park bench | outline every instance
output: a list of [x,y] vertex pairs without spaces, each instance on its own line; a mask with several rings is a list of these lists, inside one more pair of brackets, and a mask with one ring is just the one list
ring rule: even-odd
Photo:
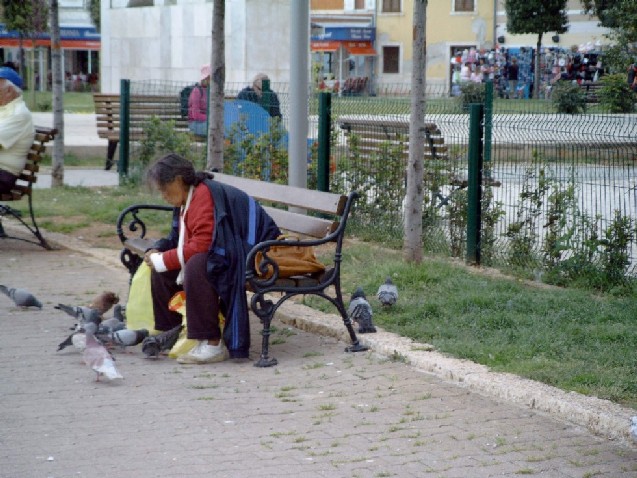
[[[352,147],[352,136],[357,136],[356,147],[361,157],[368,158],[380,154],[387,149],[386,146],[399,146],[403,158],[406,162],[409,151],[409,120],[405,120],[389,118],[355,117],[341,116],[338,120],[339,127],[344,130],[347,137]],[[425,148],[424,155],[425,159],[435,159],[446,160],[448,156],[448,150],[439,127],[433,123],[425,123]]]
[[10,193],[0,194],[0,203],[21,201],[25,197],[28,202],[28,208],[30,223],[22,217],[22,213],[6,204],[0,204],[0,216],[9,215],[13,217],[23,225],[37,238],[37,242],[32,240],[8,235],[0,222],[0,238],[7,238],[16,239],[39,245],[46,249],[52,249],[41,233],[37,224],[33,210],[32,195],[33,185],[37,180],[37,175],[46,147],[46,143],[53,140],[58,131],[54,129],[36,126],[35,129],[34,141],[27,155],[27,162],[14,187]]
[[[129,140],[138,141],[144,138],[144,129],[151,118],[156,117],[163,121],[173,121],[177,132],[189,133],[187,118],[182,116],[179,95],[131,95],[129,103]],[[94,93],[93,96],[96,118],[97,132],[99,137],[108,140],[107,158],[106,163],[108,169],[114,162],[114,156],[120,137],[120,106],[121,102],[119,94],[99,93]],[[195,135],[191,135],[192,141],[203,142],[207,139]]]
[[603,86],[601,82],[596,82],[584,81],[579,84],[580,88],[584,94],[586,103],[594,104],[599,102],[598,93]]
[[[259,201],[281,229],[297,236],[293,241],[271,240],[255,245],[246,259],[246,288],[251,291],[250,308],[263,324],[261,355],[255,365],[261,367],[276,365],[277,360],[269,355],[270,323],[276,311],[285,301],[294,296],[310,294],[322,297],[332,303],[337,309],[342,318],[352,343],[346,351],[367,351],[367,346],[360,345],[343,301],[340,276],[344,236],[349,213],[357,196],[355,192],[345,195],[323,192],[215,173],[215,181],[236,187]],[[141,215],[153,211],[172,212],[173,207],[161,205],[132,205],[121,212],[117,221],[117,232],[123,247],[120,258],[131,274],[131,278],[142,261],[144,254],[155,241],[146,237],[147,228]],[[278,264],[267,255],[269,248],[280,244],[297,245],[304,247],[330,246],[331,261],[321,273],[299,275],[287,278],[279,277]],[[255,258],[258,252],[264,253],[273,267],[273,274],[269,279],[259,275],[255,265]],[[127,237],[128,232],[133,233],[135,237]],[[167,222],[172,218],[166,215]]]

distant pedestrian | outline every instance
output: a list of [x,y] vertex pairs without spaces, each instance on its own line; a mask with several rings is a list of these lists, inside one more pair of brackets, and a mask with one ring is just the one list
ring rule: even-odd
[[634,63],[629,66],[628,72],[627,81],[632,91],[637,92],[637,64]]
[[517,86],[519,78],[519,66],[516,57],[513,57],[507,67],[507,75],[509,84],[508,93],[508,97],[511,99],[517,96]]
[[251,86],[246,87],[239,92],[236,99],[251,101],[264,107],[271,117],[275,117],[282,118],[279,99],[275,92],[271,91],[268,92],[267,103],[263,99],[263,80],[269,80],[267,75],[263,73],[259,73],[255,77]]

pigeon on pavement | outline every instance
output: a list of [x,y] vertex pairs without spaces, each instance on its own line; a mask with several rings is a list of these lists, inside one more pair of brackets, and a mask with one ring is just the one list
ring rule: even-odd
[[100,313],[102,315],[109,310],[116,304],[119,302],[119,296],[113,292],[106,291],[96,297],[95,297],[89,305],[90,308],[98,310]]
[[143,340],[149,336],[149,331],[146,329],[133,330],[131,329],[124,329],[113,332],[110,336],[111,340],[114,345],[119,345],[123,349],[129,346],[134,346],[139,344],[143,342]]
[[146,337],[142,342],[142,351],[146,356],[148,358],[158,358],[160,353],[170,350],[176,342],[183,327],[183,325],[179,325],[167,331],[162,332],[158,335]]
[[57,304],[54,308],[62,311],[66,313],[70,316],[75,318],[81,322],[83,321],[87,321],[100,323],[102,319],[102,314],[96,309],[88,307],[82,306],[74,306],[63,304]]
[[8,287],[4,285],[0,285],[0,291],[12,299],[17,306],[26,308],[27,307],[36,307],[42,310],[42,303],[30,292],[24,289]]
[[99,342],[93,334],[87,333],[86,336],[86,346],[83,353],[84,362],[93,370],[97,373],[96,381],[99,381],[100,376],[102,375],[106,376],[110,381],[119,378],[123,378],[121,374],[116,369],[113,358],[103,345]]
[[358,324],[359,328],[358,333],[375,333],[376,329],[372,322],[373,311],[361,287],[358,287],[352,295],[348,309],[348,315],[352,321]]
[[113,317],[118,319],[121,323],[126,321],[125,312],[125,308],[120,304],[118,304],[114,306],[113,311]]
[[115,332],[119,330],[125,329],[125,324],[115,317],[111,317],[111,318],[103,320],[102,321],[99,327],[98,334],[106,334]]
[[398,291],[396,285],[392,281],[390,277],[388,276],[383,284],[380,285],[377,292],[377,297],[383,306],[390,306],[395,304],[397,300],[398,296]]

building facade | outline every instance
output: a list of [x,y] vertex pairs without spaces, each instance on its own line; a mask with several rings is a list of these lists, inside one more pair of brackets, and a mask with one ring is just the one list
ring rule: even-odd
[[[101,65],[101,87],[103,92],[118,92],[120,79],[185,82],[198,81],[201,65],[210,63],[212,43],[211,39],[213,7],[211,0],[170,1],[166,0],[102,0],[101,10],[102,38]],[[226,0],[225,5],[225,34],[226,82],[231,83],[250,83],[256,74],[262,72],[268,74],[272,82],[289,82],[290,72],[289,42],[290,38],[290,0]]]

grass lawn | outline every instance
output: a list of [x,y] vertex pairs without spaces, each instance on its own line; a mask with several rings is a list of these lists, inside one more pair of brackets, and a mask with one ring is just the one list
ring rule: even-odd
[[[634,293],[629,296],[603,295],[589,291],[564,289],[525,282],[488,271],[480,271],[449,260],[429,258],[421,265],[406,264],[402,261],[400,252],[357,240],[350,240],[344,249],[343,290],[349,294],[359,285],[363,287],[374,310],[374,322],[385,329],[434,346],[436,350],[454,357],[465,358],[485,365],[496,371],[509,372],[571,391],[607,399],[637,409],[637,301]],[[119,248],[114,225],[120,210],[134,203],[163,203],[157,195],[131,187],[105,188],[85,188],[65,187],[52,190],[37,190],[34,195],[35,210],[42,225],[48,229],[83,237],[91,244]],[[382,309],[374,296],[378,286],[389,274],[400,289],[399,301],[393,309]],[[166,215],[156,214],[149,224],[151,237],[166,233],[169,225]],[[307,304],[334,314],[331,305],[318,298],[309,298]]]

